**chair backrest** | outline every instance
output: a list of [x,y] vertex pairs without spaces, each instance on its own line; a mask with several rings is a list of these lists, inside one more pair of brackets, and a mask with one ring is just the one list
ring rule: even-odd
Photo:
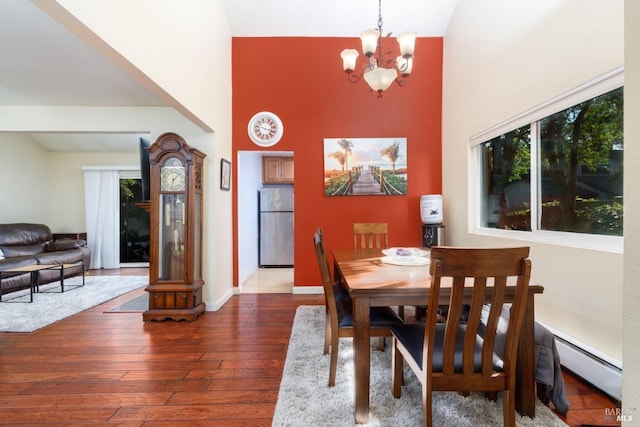
[[387,223],[353,223],[353,234],[354,248],[388,248],[388,227]]
[[[431,279],[422,362],[428,378],[432,371],[442,372],[443,376],[479,374],[488,379],[494,372],[494,346],[499,328],[503,306],[508,295],[511,302],[510,314],[504,338],[503,372],[515,376],[515,361],[526,304],[531,270],[528,247],[506,248],[470,248],[432,247],[431,252]],[[444,327],[444,338],[441,355],[435,357],[435,368],[433,350],[436,333],[437,313],[442,287],[452,285],[448,312]],[[464,343],[456,342],[456,336],[460,329],[460,316],[463,304],[470,304],[466,327]],[[479,332],[484,339],[477,340]],[[515,286],[515,290],[506,286]],[[481,359],[477,356],[481,351]],[[467,292],[472,288],[472,293]]]
[[332,316],[337,316],[337,310],[336,306],[332,279],[328,260],[326,254],[326,250],[323,238],[322,229],[320,226],[314,234],[314,244],[317,261],[321,276],[327,308]]

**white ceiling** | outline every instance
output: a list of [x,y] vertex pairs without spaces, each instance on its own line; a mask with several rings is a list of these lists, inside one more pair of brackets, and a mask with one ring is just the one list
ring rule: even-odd
[[[0,106],[33,106],[38,105],[73,106],[166,106],[165,102],[103,57],[27,0],[0,0]],[[229,19],[232,36],[244,37],[273,36],[356,37],[362,29],[376,27],[378,18],[378,3],[374,0],[223,0]],[[416,30],[421,37],[443,35],[457,0],[385,0],[382,5],[383,31],[397,33],[409,29]],[[98,151],[133,152],[138,150],[138,135],[116,135],[92,134],[90,138],[81,134],[27,134],[50,151]]]
[[[372,0],[223,0],[228,15],[233,36],[242,37],[295,36],[332,37],[358,37],[361,30],[376,27],[378,19],[378,1]],[[458,0],[382,0],[383,32],[397,34],[405,30],[416,30],[420,37],[443,36],[456,4]]]

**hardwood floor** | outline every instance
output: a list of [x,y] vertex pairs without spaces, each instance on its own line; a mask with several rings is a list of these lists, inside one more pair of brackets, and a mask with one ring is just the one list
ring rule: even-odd
[[[143,322],[141,313],[107,312],[141,293],[142,288],[31,333],[0,333],[0,425],[23,426],[86,426],[115,425],[126,427],[270,426],[273,415],[293,320],[298,305],[323,304],[323,295],[262,294],[244,294],[234,297],[217,312],[207,312],[194,322]],[[606,411],[617,407],[616,403],[565,371],[566,389],[572,408],[563,420],[572,426],[591,425],[621,425],[607,418]],[[145,269],[123,269],[89,273],[116,275],[146,274]]]
[[561,419],[570,426],[582,426],[586,427],[595,426],[620,426],[621,422],[616,420],[616,416],[610,414],[620,407],[620,403],[603,393],[572,373],[563,369],[563,375],[565,382],[566,394],[570,405],[570,409],[566,417],[560,415]]

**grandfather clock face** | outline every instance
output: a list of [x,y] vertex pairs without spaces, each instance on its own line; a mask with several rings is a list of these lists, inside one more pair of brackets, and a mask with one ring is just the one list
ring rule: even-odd
[[176,192],[184,191],[186,183],[185,168],[181,160],[175,157],[169,157],[163,164],[161,168],[161,177],[160,181],[161,185],[161,191]]

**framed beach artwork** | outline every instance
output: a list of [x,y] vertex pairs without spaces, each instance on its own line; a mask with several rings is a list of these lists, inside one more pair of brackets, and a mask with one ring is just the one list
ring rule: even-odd
[[407,195],[407,145],[406,136],[396,138],[324,138],[324,190],[325,196],[377,195]]

